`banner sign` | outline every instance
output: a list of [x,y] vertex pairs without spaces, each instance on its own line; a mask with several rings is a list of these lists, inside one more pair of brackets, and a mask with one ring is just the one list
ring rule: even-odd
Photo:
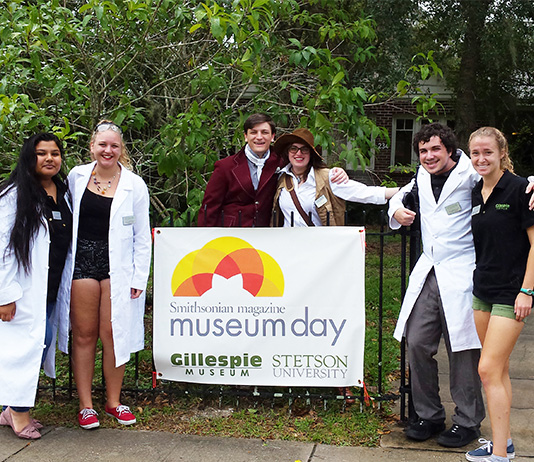
[[364,265],[365,233],[362,227],[318,227],[304,228],[157,228],[154,235],[153,336],[153,354],[158,378],[185,382],[239,385],[306,386],[361,386],[363,379],[363,355],[365,328]]

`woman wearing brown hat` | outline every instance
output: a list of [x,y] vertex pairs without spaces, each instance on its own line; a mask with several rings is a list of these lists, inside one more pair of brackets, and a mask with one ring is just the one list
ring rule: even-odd
[[351,180],[343,184],[338,184],[331,182],[331,170],[327,168],[321,156],[315,147],[313,134],[305,128],[300,128],[289,134],[282,135],[275,143],[274,149],[282,155],[289,163],[282,169],[282,173],[279,178],[273,206],[273,221],[275,226],[296,227],[305,226],[344,225],[345,201],[376,204],[383,204],[398,191],[398,188],[391,188],[370,186]]

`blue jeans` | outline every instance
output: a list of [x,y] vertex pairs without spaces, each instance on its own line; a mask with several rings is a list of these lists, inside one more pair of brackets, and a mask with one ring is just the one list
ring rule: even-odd
[[[9,406],[13,411],[22,413],[23,412],[28,412],[30,408],[28,407],[17,407]],[[8,406],[4,406],[3,405],[2,410],[6,410]]]
[[41,366],[43,366],[45,359],[52,342],[53,333],[52,328],[53,330],[52,322],[52,318],[54,314],[56,305],[56,301],[47,303],[46,320],[45,341],[45,346],[42,357]]

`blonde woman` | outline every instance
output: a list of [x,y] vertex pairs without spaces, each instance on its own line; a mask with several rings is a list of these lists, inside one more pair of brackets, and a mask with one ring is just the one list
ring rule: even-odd
[[529,197],[524,193],[528,182],[523,178],[514,175],[506,139],[500,131],[492,127],[483,127],[471,134],[469,143],[472,165],[482,178],[473,191],[472,228],[476,254],[476,267],[474,272],[473,305],[476,328],[482,345],[479,372],[486,394],[492,432],[492,441],[485,441],[483,446],[465,454],[469,461],[503,462],[516,457],[510,433],[510,413],[512,397],[512,388],[509,373],[509,358],[532,307],[534,282],[534,212],[529,210]]
[[74,376],[80,401],[79,424],[84,430],[99,427],[98,413],[94,410],[92,399],[92,388],[97,340],[101,339],[103,350],[103,371],[106,388],[105,412],[125,425],[134,424],[136,419],[127,406],[121,404],[120,397],[125,367],[131,353],[143,349],[143,320],[146,282],[148,278],[151,254],[151,242],[149,220],[149,198],[147,188],[143,180],[128,169],[129,163],[121,129],[111,121],[104,120],[96,125],[90,144],[92,163],[74,168],[68,176],[69,187],[73,200],[73,240],[75,260],[73,264],[73,279],[70,317],[72,326],[73,342],[72,355]]

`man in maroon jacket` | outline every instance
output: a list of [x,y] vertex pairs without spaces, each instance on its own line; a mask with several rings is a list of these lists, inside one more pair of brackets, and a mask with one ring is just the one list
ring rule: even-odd
[[[278,177],[278,172],[283,163],[281,157],[271,149],[271,144],[274,140],[276,128],[271,118],[265,114],[251,114],[244,123],[244,133],[246,144],[238,153],[216,162],[214,170],[207,186],[198,218],[198,226],[249,227],[266,227],[270,225],[271,214]],[[344,182],[349,178],[343,170],[339,169],[340,173],[332,179],[336,182]]]
[[275,137],[275,124],[267,114],[253,114],[244,122],[244,136],[247,144],[236,154],[223,159],[216,162],[213,173],[207,185],[202,205],[199,213],[198,226],[251,227],[262,227],[269,226],[273,200],[278,176],[276,172],[280,166],[280,157],[269,148]]

